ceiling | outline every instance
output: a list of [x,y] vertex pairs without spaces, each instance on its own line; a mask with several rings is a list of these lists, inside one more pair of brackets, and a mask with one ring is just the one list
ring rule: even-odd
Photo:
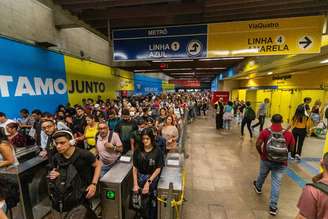
[[[325,14],[328,12],[328,0],[221,0],[53,0],[58,4],[97,30],[106,35],[113,29],[124,28],[146,27],[166,25],[192,24],[235,21],[284,17],[290,17]],[[244,59],[226,60],[220,60],[211,61],[170,62],[162,72],[175,78],[191,78],[198,79],[204,82],[208,82],[214,78],[216,74],[228,68],[239,64]],[[161,63],[155,62],[143,62],[127,67],[127,65],[120,66],[129,70],[149,70],[143,73],[145,73],[152,69],[158,72]],[[170,70],[168,69],[180,69],[182,70]]]

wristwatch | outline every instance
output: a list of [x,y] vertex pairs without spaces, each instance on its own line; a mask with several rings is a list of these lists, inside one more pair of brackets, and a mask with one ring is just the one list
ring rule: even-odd
[[147,181],[150,185],[152,182],[152,180],[148,179]]
[[97,183],[91,183],[91,185],[97,186]]

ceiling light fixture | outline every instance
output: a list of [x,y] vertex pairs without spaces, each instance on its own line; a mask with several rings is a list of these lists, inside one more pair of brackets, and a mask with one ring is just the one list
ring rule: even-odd
[[327,59],[325,60],[324,60],[319,63],[324,64],[328,63],[328,59]]
[[194,68],[197,70],[216,70],[220,69],[223,70],[227,68],[225,67],[215,67],[211,68]]
[[179,71],[182,70],[180,71],[188,70],[192,70],[192,68],[173,68],[171,69],[162,69],[165,71]]
[[134,72],[156,72],[156,71],[160,72],[162,70],[158,69],[145,69],[141,70],[134,70]]
[[273,72],[269,72],[266,74],[271,75],[273,74]]

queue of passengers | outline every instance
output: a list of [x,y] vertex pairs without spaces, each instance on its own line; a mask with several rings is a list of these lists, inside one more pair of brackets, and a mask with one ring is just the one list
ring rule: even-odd
[[[83,99],[81,105],[69,106],[60,105],[54,114],[35,109],[31,113],[26,109],[20,109],[21,118],[14,120],[7,118],[5,113],[0,112],[0,167],[8,168],[19,164],[14,153],[16,149],[30,145],[36,145],[40,147],[39,156],[49,161],[48,187],[55,218],[69,217],[72,212],[85,212],[85,218],[92,218],[96,217],[90,209],[90,200],[95,196],[99,179],[107,173],[121,156],[132,150],[133,157],[133,192],[149,196],[148,203],[141,207],[137,215],[142,218],[156,218],[156,188],[161,170],[164,165],[164,156],[168,153],[178,152],[178,143],[180,130],[186,110],[197,111],[193,114],[206,113],[205,107],[199,103],[209,103],[207,93],[178,93],[157,96],[153,95],[124,98],[112,101],[108,99],[104,102],[99,96],[96,101],[89,99]],[[65,190],[60,186],[65,183]]]

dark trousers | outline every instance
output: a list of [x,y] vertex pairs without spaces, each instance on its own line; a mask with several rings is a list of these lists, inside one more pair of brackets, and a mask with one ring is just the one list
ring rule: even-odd
[[223,114],[216,114],[216,129],[222,129],[223,127]]
[[241,135],[244,136],[244,128],[247,123],[247,127],[251,138],[253,137],[252,130],[251,131],[251,126],[252,120],[246,119],[248,118],[243,118],[241,125]]
[[292,131],[292,133],[294,137],[295,141],[295,145],[294,149],[291,154],[293,158],[294,156],[295,158],[295,154],[301,155],[302,151],[302,149],[306,135],[306,128],[294,128]]
[[260,125],[260,131],[264,130],[263,129],[263,128],[265,121],[265,116],[259,116],[258,121],[259,119],[258,123],[257,123],[251,127],[254,128]]

